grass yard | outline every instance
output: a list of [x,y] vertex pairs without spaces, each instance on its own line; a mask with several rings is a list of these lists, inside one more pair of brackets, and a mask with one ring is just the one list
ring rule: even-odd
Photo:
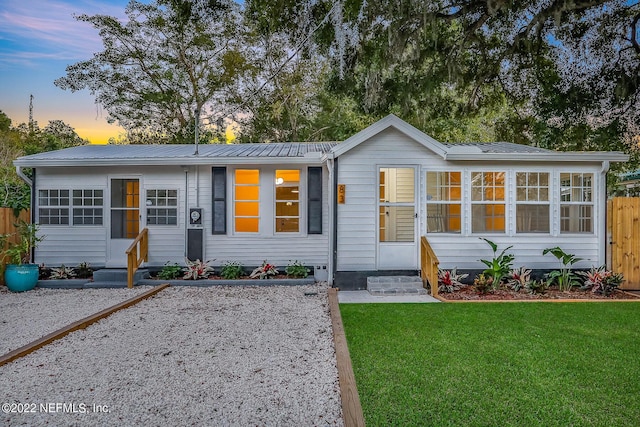
[[608,426],[640,426],[640,303],[512,303],[446,304],[344,304],[340,307],[365,419],[368,426]]

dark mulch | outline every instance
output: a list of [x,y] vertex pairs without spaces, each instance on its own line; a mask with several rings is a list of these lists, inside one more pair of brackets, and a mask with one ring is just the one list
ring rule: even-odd
[[557,289],[551,288],[547,290],[544,294],[530,294],[522,290],[518,292],[506,289],[497,290],[484,294],[478,293],[473,286],[467,286],[458,291],[450,293],[439,293],[440,297],[447,300],[525,300],[549,300],[570,299],[593,300],[612,300],[623,299],[636,300],[640,301],[640,295],[626,292],[619,290],[606,297],[589,291],[582,290],[575,288],[570,291],[565,292],[561,292]]

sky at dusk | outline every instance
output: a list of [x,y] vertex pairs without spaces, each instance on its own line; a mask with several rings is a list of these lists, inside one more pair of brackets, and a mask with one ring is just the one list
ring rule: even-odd
[[54,85],[54,80],[65,75],[65,67],[79,61],[90,59],[94,53],[102,50],[102,44],[97,32],[89,24],[75,21],[74,14],[105,14],[123,18],[127,0],[0,0],[0,108],[12,121],[13,125],[28,122],[29,98],[33,94],[33,116],[42,129],[51,120],[62,120],[73,127],[82,138],[87,138],[93,143],[106,143],[109,137],[116,137],[124,131],[117,126],[108,124],[106,120],[107,114],[97,106],[88,91],[75,92],[65,91]]

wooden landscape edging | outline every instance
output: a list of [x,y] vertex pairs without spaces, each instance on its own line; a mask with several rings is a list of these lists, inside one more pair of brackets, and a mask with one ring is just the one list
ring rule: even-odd
[[355,380],[353,370],[339,308],[337,292],[337,288],[329,288],[328,293],[329,304],[336,355],[343,416],[345,427],[356,427],[365,426],[364,418]]
[[64,337],[72,332],[83,329],[96,322],[109,316],[115,312],[129,307],[136,304],[141,301],[154,295],[168,287],[170,284],[163,284],[141,294],[89,316],[68,325],[22,347],[0,356],[0,366],[4,365],[33,352],[52,342]]

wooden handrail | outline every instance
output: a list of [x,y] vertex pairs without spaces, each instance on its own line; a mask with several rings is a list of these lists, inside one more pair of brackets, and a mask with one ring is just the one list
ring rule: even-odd
[[144,262],[148,262],[148,229],[144,228],[138,235],[126,251],[127,259],[127,273],[128,287],[132,289],[133,283],[134,275],[140,265]]
[[427,240],[425,236],[421,236],[421,277],[424,284],[429,283],[431,288],[431,293],[435,298],[438,294],[438,271],[439,261],[433,250]]

